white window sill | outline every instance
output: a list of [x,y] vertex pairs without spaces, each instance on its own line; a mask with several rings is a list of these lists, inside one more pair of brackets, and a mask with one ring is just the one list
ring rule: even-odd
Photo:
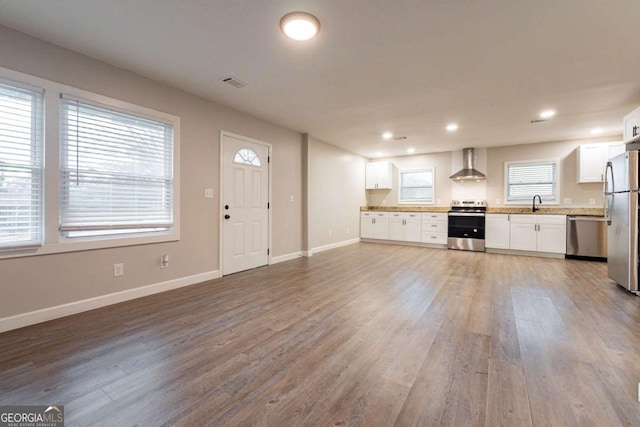
[[176,241],[180,241],[180,236],[178,231],[163,232],[165,233],[141,234],[127,237],[117,236],[110,238],[101,237],[87,238],[61,238],[61,242],[46,243],[39,247],[34,247],[21,249],[2,251],[0,248],[0,259],[4,259],[35,256],[73,252],[101,249],[142,245]]

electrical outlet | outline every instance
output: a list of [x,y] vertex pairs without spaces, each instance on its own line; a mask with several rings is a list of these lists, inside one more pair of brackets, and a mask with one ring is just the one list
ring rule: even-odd
[[293,202],[294,201],[294,197],[292,194],[290,197],[290,202]]
[[124,265],[123,263],[113,264],[113,273],[114,277],[124,276]]
[[332,230],[330,228],[328,231],[329,236],[333,235],[332,234]]
[[495,205],[500,205],[501,203],[501,199],[499,198],[497,198],[495,203],[497,204]]
[[441,204],[441,199],[437,199],[436,204],[439,205]]
[[350,233],[350,229],[351,228],[347,227],[346,232],[348,235]]
[[589,201],[589,205],[594,205],[596,204],[596,200],[594,198],[590,198]]
[[160,259],[160,267],[161,269],[168,268],[169,264],[169,255],[167,254],[163,255],[162,255]]
[[571,205],[572,203],[572,198],[564,198],[563,200],[563,204],[567,205]]
[[210,188],[206,188],[205,191],[204,197],[207,198],[214,198],[214,190]]

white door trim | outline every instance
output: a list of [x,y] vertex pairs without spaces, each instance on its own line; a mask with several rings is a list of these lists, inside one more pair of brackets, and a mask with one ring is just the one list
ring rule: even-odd
[[[223,198],[224,180],[224,137],[231,137],[267,147],[269,159],[272,155],[272,144],[266,142],[241,135],[223,130],[220,131],[219,174],[220,178],[219,189],[219,204],[218,208],[219,236],[219,266],[220,276],[224,276],[223,265],[223,208],[224,202]],[[272,211],[271,206],[268,210],[268,261],[268,266],[272,264],[273,249],[272,240]],[[270,207],[271,201],[272,189],[272,169],[270,161],[268,163],[268,201]]]

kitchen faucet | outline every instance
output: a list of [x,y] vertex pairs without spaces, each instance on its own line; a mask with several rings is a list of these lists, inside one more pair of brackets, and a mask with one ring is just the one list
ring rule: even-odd
[[532,211],[535,213],[540,208],[536,207],[536,198],[538,198],[539,202],[539,204],[542,204],[542,201],[540,195],[535,195],[533,196],[533,200]]

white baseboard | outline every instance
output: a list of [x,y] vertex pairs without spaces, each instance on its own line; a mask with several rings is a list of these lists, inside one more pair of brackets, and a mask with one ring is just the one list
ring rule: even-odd
[[301,252],[303,257],[311,257],[313,254],[313,250],[308,250],[310,251],[303,251]]
[[356,238],[352,239],[325,245],[319,247],[313,248],[308,252],[311,253],[307,256],[311,256],[314,254],[333,249],[340,247],[358,243],[360,242],[360,238]]
[[3,332],[83,312],[134,299],[215,279],[220,277],[220,270],[215,270],[208,272],[194,275],[158,283],[105,295],[25,313],[0,319],[0,332]]
[[287,254],[275,257],[272,257],[271,260],[270,264],[275,264],[291,260],[296,259],[303,256],[303,252],[295,252],[293,253]]

